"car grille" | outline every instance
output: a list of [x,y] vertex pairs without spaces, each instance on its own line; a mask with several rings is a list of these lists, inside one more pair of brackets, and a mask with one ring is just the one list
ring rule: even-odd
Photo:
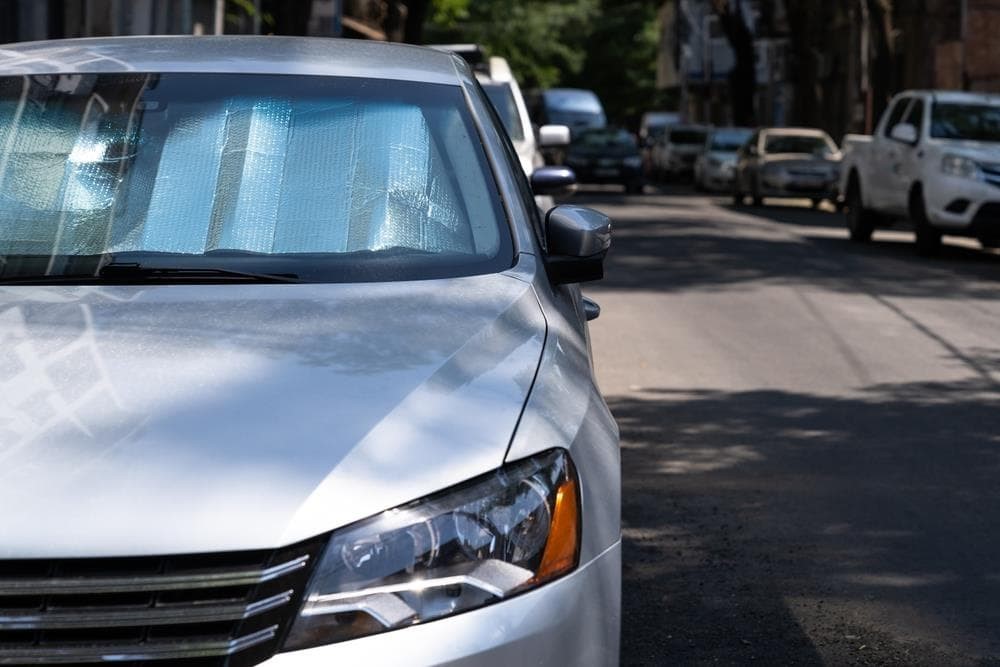
[[314,561],[325,543],[325,537],[275,551],[266,551],[160,557],[0,561],[0,665],[92,664],[112,661],[119,665],[156,663],[187,666],[216,665],[243,667],[264,661],[276,652],[298,608]]
[[995,186],[1000,187],[1000,164],[992,164],[982,163],[979,165],[985,181]]

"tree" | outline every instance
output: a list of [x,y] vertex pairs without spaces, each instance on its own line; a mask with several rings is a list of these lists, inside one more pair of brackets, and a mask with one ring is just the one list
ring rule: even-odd
[[447,42],[463,41],[481,43],[490,54],[504,56],[523,84],[529,87],[550,87],[559,83],[568,75],[578,74],[583,66],[592,25],[598,14],[599,0],[435,0],[430,24],[425,29],[428,41]]
[[734,54],[735,64],[729,75],[730,99],[734,125],[748,127],[756,124],[755,103],[756,83],[756,59],[753,36],[743,17],[740,0],[712,0],[712,7],[719,20],[721,27]]

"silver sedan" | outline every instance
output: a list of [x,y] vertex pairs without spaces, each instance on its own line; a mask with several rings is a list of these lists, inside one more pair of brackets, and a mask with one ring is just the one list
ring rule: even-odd
[[617,427],[593,381],[586,324],[600,309],[582,297],[577,283],[600,278],[610,239],[609,219],[583,207],[559,206],[540,217],[532,195],[565,193],[575,179],[567,168],[542,168],[528,181],[470,68],[454,55],[415,47],[334,40],[272,37],[154,37],[29,43],[4,47],[0,66],[0,432],[0,664],[128,662],[252,665],[615,665],[618,660],[620,589],[620,477]]
[[822,130],[804,128],[771,128],[756,131],[738,152],[733,189],[734,204],[743,205],[746,196],[751,196],[754,205],[760,205],[765,197],[784,198],[809,198],[815,206],[824,200],[836,201],[841,154],[833,140]]

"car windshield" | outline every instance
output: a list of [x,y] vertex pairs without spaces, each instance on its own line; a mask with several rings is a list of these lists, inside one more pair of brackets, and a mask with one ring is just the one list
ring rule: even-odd
[[836,149],[832,142],[822,136],[816,135],[779,134],[766,136],[764,152],[768,154],[808,154],[820,157],[826,157],[834,154]]
[[751,131],[724,130],[715,132],[711,136],[709,146],[709,150],[715,152],[735,152],[746,143],[751,135]]
[[483,87],[499,116],[511,139],[515,141],[523,141],[525,137],[522,124],[511,86],[506,83],[483,83]]
[[677,129],[669,132],[669,141],[674,144],[685,145],[703,145],[706,140],[707,133],[701,130]]
[[512,240],[460,87],[356,78],[226,74],[126,74],[0,77],[0,281],[31,276],[97,276],[108,263],[279,273],[317,282],[412,279],[494,272],[512,264]]
[[1000,105],[943,103],[935,102],[932,106],[930,135],[934,138],[943,139],[1000,142]]
[[546,106],[554,110],[572,112],[581,112],[593,114],[603,114],[603,109],[597,97],[593,92],[586,90],[564,89],[552,89],[544,92]]

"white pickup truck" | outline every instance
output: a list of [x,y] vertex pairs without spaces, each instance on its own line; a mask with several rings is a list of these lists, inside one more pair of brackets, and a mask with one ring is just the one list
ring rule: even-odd
[[930,255],[940,248],[942,234],[977,237],[984,247],[1000,247],[1000,96],[946,91],[908,91],[895,96],[878,123],[874,136],[848,135],[844,137],[840,192],[844,193],[846,222],[852,241],[864,242],[870,239],[874,229],[908,217],[913,223],[918,251]]

